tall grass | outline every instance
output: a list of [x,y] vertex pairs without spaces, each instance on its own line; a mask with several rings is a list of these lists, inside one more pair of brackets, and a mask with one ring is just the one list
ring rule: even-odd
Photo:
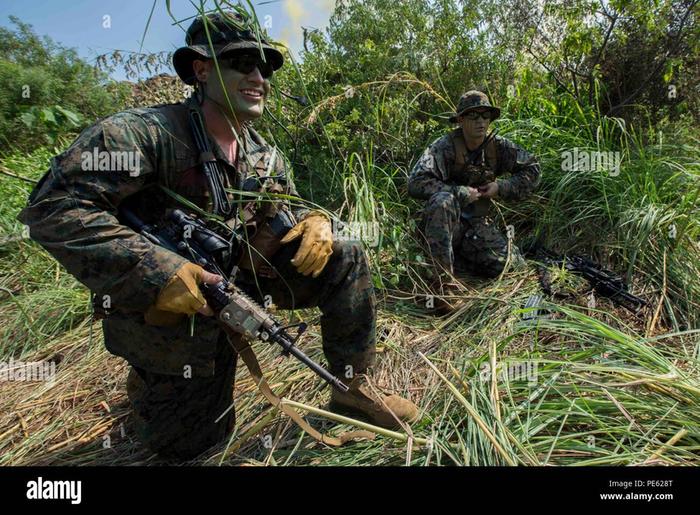
[[[410,131],[412,110],[377,110],[374,117],[358,122],[375,143],[348,152],[345,158],[296,181],[314,180],[316,201],[331,205],[344,220],[377,222],[382,230],[381,246],[368,249],[380,300],[377,382],[417,401],[423,418],[411,428],[415,437],[430,439],[430,446],[409,445],[383,437],[334,449],[316,444],[263,402],[246,372],[240,368],[236,391],[237,427],[230,440],[206,453],[194,463],[288,465],[476,465],[697,464],[700,450],[699,294],[698,197],[700,158],[696,131],[676,126],[659,141],[656,131],[627,128],[621,121],[570,109],[535,109],[537,99],[529,98],[527,109],[505,105],[499,131],[539,157],[543,172],[542,187],[527,201],[499,205],[499,223],[514,224],[518,243],[536,235],[560,252],[586,252],[626,275],[635,291],[651,302],[639,319],[598,298],[592,308],[582,290],[569,306],[550,298],[549,315],[535,325],[522,323],[524,300],[540,290],[534,269],[511,271],[493,282],[463,277],[463,306],[449,317],[425,316],[426,273],[431,268],[415,230],[419,204],[406,196],[405,180],[414,160],[441,130]],[[0,206],[0,225],[8,236],[20,236],[0,246],[0,359],[65,355],[56,385],[1,385],[5,405],[0,418],[0,446],[4,464],[89,463],[155,463],[133,439],[123,385],[126,369],[122,361],[105,353],[96,326],[90,341],[87,292],[43,251],[25,239],[15,217],[32,185],[19,179],[1,176],[0,193],[9,200]],[[323,406],[329,396],[310,372],[278,356],[272,347],[255,345],[272,386],[283,395],[309,405]],[[562,171],[561,154],[574,148],[619,151],[624,156],[620,174]],[[1,163],[17,175],[38,179],[56,149],[40,149],[28,156],[5,156]],[[509,364],[536,366],[536,380],[483,373]],[[389,153],[382,145],[387,117],[405,129],[403,141]],[[318,326],[313,324],[301,345],[314,359],[323,360]],[[419,86],[412,82],[409,89],[393,88],[389,104],[410,106]],[[104,435],[118,435],[126,422],[126,438],[117,437],[108,452],[101,446]],[[313,415],[314,424],[334,432],[343,429]],[[261,445],[260,435],[273,435],[273,449]],[[329,156],[315,155],[316,163],[330,162]],[[315,311],[303,312],[307,320],[315,320]]]
[[46,147],[29,154],[14,154],[3,157],[1,165],[11,173],[30,180],[23,180],[4,175],[0,176],[0,191],[3,201],[0,211],[0,318],[0,342],[0,359],[22,356],[45,345],[51,339],[78,326],[89,313],[88,292],[54,260],[44,250],[32,243],[20,222],[16,220],[16,215],[26,203],[34,181],[38,180],[48,168],[50,157],[61,151],[60,147]]

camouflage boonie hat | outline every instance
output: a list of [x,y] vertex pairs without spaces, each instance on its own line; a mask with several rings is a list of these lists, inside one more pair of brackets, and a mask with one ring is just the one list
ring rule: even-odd
[[492,116],[491,119],[494,120],[500,116],[500,108],[492,106],[486,94],[480,91],[475,90],[471,90],[461,95],[455,114],[450,117],[449,121],[453,123],[457,122],[457,118],[467,112],[479,108],[488,108],[491,112]]
[[198,16],[189,27],[186,34],[186,42],[187,46],[179,48],[175,51],[172,58],[174,67],[179,77],[188,85],[194,85],[196,81],[192,66],[193,60],[217,57],[239,50],[259,50],[261,46],[266,61],[270,62],[275,71],[283,65],[284,59],[282,53],[265,40],[260,38],[260,47],[248,20],[244,19],[240,14],[231,12],[224,15],[217,13],[207,15],[208,22],[207,27],[211,39],[210,43],[205,30],[202,16]]

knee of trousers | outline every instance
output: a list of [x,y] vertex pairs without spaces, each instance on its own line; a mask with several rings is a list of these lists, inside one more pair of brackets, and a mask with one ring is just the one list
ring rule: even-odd
[[376,299],[367,255],[361,243],[357,241],[350,241],[336,240],[333,244],[333,253],[323,273],[318,279],[326,283],[318,304],[325,318],[331,317],[335,323],[341,319],[345,320],[350,319],[359,311],[366,313],[369,309],[369,314],[373,317],[376,310]]
[[507,251],[503,253],[493,249],[488,249],[478,253],[475,260],[474,258],[475,274],[488,278],[494,278],[499,276],[503,271],[507,261],[508,255]]
[[337,276],[339,271],[341,277],[353,271],[357,274],[362,275],[366,275],[369,279],[369,264],[367,256],[362,246],[361,242],[349,240],[337,240],[333,242],[332,250],[333,252],[327,265],[330,276]]
[[[494,251],[488,256],[485,268],[490,277],[496,277],[502,273],[509,258],[507,247],[501,251]],[[512,270],[518,270],[524,268],[526,264],[524,259],[517,246],[513,246],[511,251],[510,260],[510,266]]]
[[458,221],[460,212],[460,206],[456,196],[452,193],[448,192],[437,192],[430,197],[425,205],[423,217],[424,221],[424,225],[446,224],[453,225]]
[[344,261],[353,262],[366,262],[367,259],[363,248],[361,242],[354,240],[334,240],[333,245],[333,254],[344,257]]
[[485,262],[481,268],[481,275],[489,278],[493,278],[497,277],[502,273],[505,266],[506,261],[504,257],[499,255],[499,256],[490,258]]

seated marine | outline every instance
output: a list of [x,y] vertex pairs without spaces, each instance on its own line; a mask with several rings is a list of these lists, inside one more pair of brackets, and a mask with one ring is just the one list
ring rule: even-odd
[[[508,258],[508,241],[493,220],[493,200],[517,201],[526,198],[538,185],[540,178],[540,168],[534,157],[517,145],[507,139],[488,132],[490,123],[500,116],[500,108],[491,105],[486,93],[471,90],[461,96],[456,112],[449,119],[459,126],[434,141],[425,151],[414,167],[408,180],[408,192],[412,197],[426,201],[422,216],[421,227],[432,257],[439,269],[435,275],[439,282],[450,284],[449,278],[457,271],[464,271],[477,275],[492,278],[501,274]],[[515,261],[521,261],[518,249],[513,245],[511,252]]]

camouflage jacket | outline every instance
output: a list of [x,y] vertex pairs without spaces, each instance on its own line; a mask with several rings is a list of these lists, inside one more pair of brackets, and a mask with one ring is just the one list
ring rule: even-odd
[[[538,186],[540,178],[540,168],[534,157],[508,139],[497,136],[487,145],[474,155],[469,155],[462,137],[461,128],[457,128],[433,142],[426,150],[413,168],[408,181],[408,192],[412,197],[425,200],[438,192],[454,192],[460,185],[479,186],[494,180],[499,184],[499,198],[506,200],[517,200],[525,198]],[[492,202],[487,199],[477,201],[480,216],[486,214]],[[457,154],[461,149],[463,155],[460,159]],[[507,178],[499,176],[510,174]]]
[[[131,364],[156,373],[179,375],[188,370],[199,376],[213,374],[216,343],[221,331],[213,318],[195,315],[193,336],[188,317],[175,327],[157,327],[146,324],[143,314],[155,301],[161,289],[186,259],[156,245],[119,222],[116,210],[127,197],[130,207],[149,223],[163,217],[167,208],[183,208],[163,187],[180,195],[211,213],[209,193],[189,124],[189,107],[200,110],[198,105],[191,99],[184,103],[132,109],[101,120],[85,130],[66,151],[52,159],[50,168],[30,195],[27,206],[17,218],[29,227],[31,237],[56,258],[68,271],[93,292],[98,303],[111,307],[112,311],[102,322],[106,346],[109,351],[128,360]],[[210,139],[214,155],[226,173],[226,186],[241,184],[242,179],[263,170],[275,176],[284,193],[298,196],[283,158],[279,157],[269,166],[277,151],[269,145],[252,129],[246,128],[240,138],[244,152],[239,148],[236,164],[229,162],[217,144]]]

